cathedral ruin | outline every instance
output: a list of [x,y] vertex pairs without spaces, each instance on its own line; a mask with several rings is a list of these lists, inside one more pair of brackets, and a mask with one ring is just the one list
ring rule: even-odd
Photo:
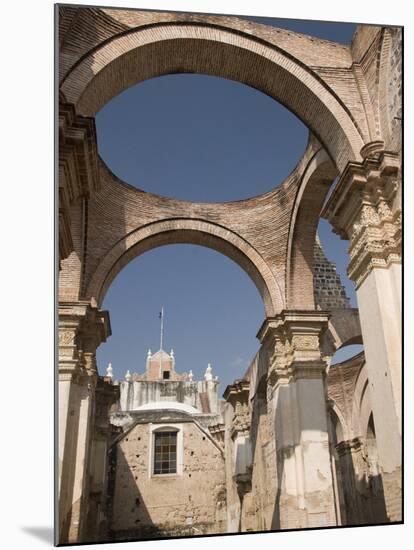
[[[57,407],[57,543],[75,543],[336,526],[402,522],[401,389],[401,200],[402,194],[401,143],[401,28],[359,25],[349,46],[229,16],[174,13],[57,5],[59,60],[58,114],[59,268]],[[171,73],[198,73],[231,79],[256,88],[288,107],[309,129],[308,147],[290,175],[271,191],[249,199],[225,203],[200,203],[176,200],[140,191],[115,176],[98,156],[94,116],[110,100],[125,89],[147,79]],[[98,376],[96,349],[111,336],[110,315],[101,305],[112,280],[129,262],[155,247],[177,243],[197,244],[214,249],[236,262],[252,279],[264,301],[265,317],[256,334],[261,346],[246,372],[222,391],[210,365],[201,381],[189,373],[181,373],[173,351],[149,352],[141,373],[126,373],[125,380],[115,384],[110,366],[106,376]],[[348,274],[356,286],[358,309],[351,307],[334,265],[325,257],[316,233],[320,217],[328,220],[336,233],[349,244]],[[336,350],[354,343],[363,344],[365,351],[341,363],[331,364]]]

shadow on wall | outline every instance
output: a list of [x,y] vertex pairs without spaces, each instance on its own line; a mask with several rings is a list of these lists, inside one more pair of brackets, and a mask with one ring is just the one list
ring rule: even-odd
[[[334,429],[333,431],[333,446],[335,450],[335,459],[336,467],[342,482],[341,487],[344,507],[342,521],[342,525],[365,525],[390,523],[386,510],[382,478],[379,472],[377,450],[373,418],[371,413],[366,439],[364,447],[359,440],[337,442]],[[354,468],[356,463],[359,471]]]
[[80,412],[80,407],[79,403],[82,396],[73,396],[75,390],[72,386],[70,393],[69,402],[77,403],[74,407],[73,414],[69,414],[67,419],[64,448],[69,450],[64,453],[63,461],[60,465],[61,470],[60,475],[63,480],[70,480],[64,484],[66,492],[61,491],[59,502],[59,514],[58,537],[59,541],[66,541],[68,540],[74,505],[73,500],[75,473],[76,456],[78,444],[78,439]]
[[[115,444],[109,451],[108,499],[107,506],[107,515],[109,522],[106,539],[108,541],[126,541],[156,538],[162,536],[162,532],[155,526],[153,522],[137,485],[137,477],[131,469],[120,446]],[[114,507],[115,498],[118,502],[122,502],[122,506]]]
[[[270,466],[267,462],[263,447],[269,444],[271,436],[268,429],[268,417],[269,411],[266,392],[267,388],[267,375],[259,372],[259,380],[253,402],[251,423],[250,438],[253,460],[256,467],[256,472],[253,472],[254,486],[254,509],[256,521],[256,530],[262,531],[271,529],[270,523],[266,521],[267,511],[271,505],[271,501],[273,496],[272,492],[274,484],[267,474]],[[256,466],[259,466],[259,473]]]
[[[335,430],[327,433],[335,440],[331,442],[330,448],[336,449],[336,467],[339,471],[338,482],[338,492],[342,501],[340,525],[368,525],[390,523],[386,511],[382,479],[378,467],[375,435],[372,414],[365,445],[358,439],[351,442],[345,441],[338,444],[335,435]],[[293,409],[295,405],[289,407],[290,393],[290,388],[281,386],[277,397],[275,417],[275,430],[277,473],[277,491],[274,508],[271,529],[278,530],[282,529],[281,513],[289,515],[289,508],[298,508],[295,497],[286,494],[286,490],[282,491],[284,480],[286,461],[293,457],[296,447],[300,444],[301,432],[308,430],[321,430],[321,424],[317,420],[317,413],[312,420],[312,414],[301,415],[301,428],[299,429],[288,415],[295,416]],[[299,509],[298,516],[294,521],[301,521]],[[308,521],[304,516],[302,521]]]

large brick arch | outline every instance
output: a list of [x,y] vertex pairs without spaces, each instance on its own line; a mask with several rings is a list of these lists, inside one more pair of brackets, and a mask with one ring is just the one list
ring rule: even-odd
[[271,96],[296,114],[322,142],[340,172],[350,160],[361,160],[360,153],[365,141],[365,119],[357,113],[353,113],[342,98],[304,61],[299,58],[299,48],[281,47],[258,36],[253,31],[249,34],[233,28],[198,22],[180,21],[178,14],[175,21],[163,21],[163,14],[159,14],[159,22],[130,29],[112,36],[97,44],[78,59],[62,79],[61,89],[67,101],[75,105],[78,113],[85,116],[94,116],[110,99],[129,87],[146,79],[172,73],[198,73],[223,77],[249,85]]
[[287,307],[293,309],[315,309],[314,296],[314,246],[321,209],[329,188],[337,174],[335,167],[324,149],[320,147],[312,137],[311,139],[315,144],[316,151],[308,163],[303,173],[292,210],[290,225],[286,264],[286,295]]
[[216,250],[236,262],[249,276],[255,284],[263,299],[266,316],[272,316],[283,308],[283,298],[280,289],[274,276],[259,253],[248,243],[240,237],[227,229],[215,224],[201,220],[191,218],[187,219],[170,219],[151,223],[132,232],[116,243],[102,259],[92,277],[87,290],[87,296],[100,307],[106,292],[116,275],[132,260],[145,252],[163,245],[183,243],[201,245]]

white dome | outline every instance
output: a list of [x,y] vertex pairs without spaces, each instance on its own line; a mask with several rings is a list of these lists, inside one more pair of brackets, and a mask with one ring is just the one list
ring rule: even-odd
[[154,402],[150,402],[140,406],[135,409],[133,409],[137,411],[144,410],[172,409],[183,411],[191,414],[200,413],[200,411],[190,405],[184,403],[180,403],[175,401],[156,401]]

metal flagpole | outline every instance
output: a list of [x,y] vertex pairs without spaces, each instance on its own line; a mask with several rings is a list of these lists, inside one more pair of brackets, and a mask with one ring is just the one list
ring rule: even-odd
[[163,305],[160,314],[161,325],[160,328],[160,371],[159,375],[161,379],[162,376],[162,355],[161,350],[162,352],[163,338],[163,326],[164,314]]
[[163,305],[161,310],[160,317],[161,321],[160,338],[160,348],[162,351],[163,341],[163,328],[164,314]]

